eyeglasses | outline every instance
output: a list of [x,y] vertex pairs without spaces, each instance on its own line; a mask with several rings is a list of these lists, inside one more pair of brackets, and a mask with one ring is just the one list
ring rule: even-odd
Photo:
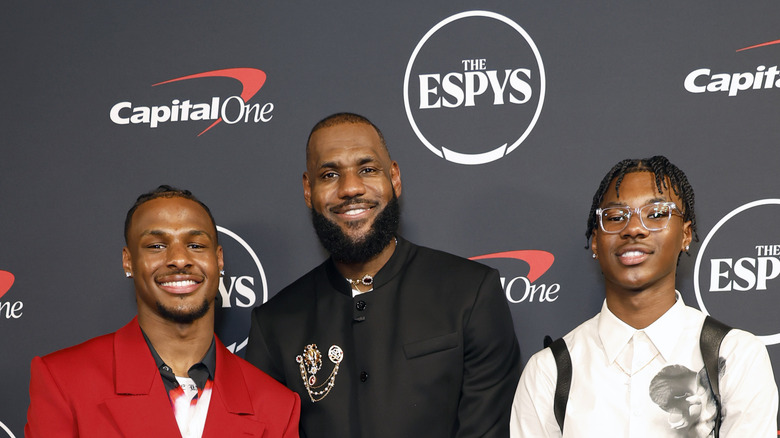
[[681,212],[674,202],[656,202],[635,208],[625,207],[615,207],[601,208],[597,209],[596,214],[599,220],[600,228],[606,233],[614,234],[623,231],[627,226],[633,214],[637,214],[643,227],[649,231],[659,231],[664,229],[668,226],[671,217],[676,211],[678,215],[682,216]]

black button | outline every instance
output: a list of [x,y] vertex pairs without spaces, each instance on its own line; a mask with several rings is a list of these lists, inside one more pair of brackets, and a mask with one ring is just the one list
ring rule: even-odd
[[366,302],[362,300],[361,300],[356,303],[356,309],[359,311],[364,311],[366,308]]
[[368,378],[368,373],[364,371],[360,373],[360,378],[361,382],[366,382]]

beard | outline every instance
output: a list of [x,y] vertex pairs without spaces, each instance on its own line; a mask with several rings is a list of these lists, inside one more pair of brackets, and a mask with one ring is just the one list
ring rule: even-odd
[[[325,248],[331,255],[335,261],[346,264],[363,263],[368,261],[380,253],[390,242],[395,236],[399,225],[400,209],[397,197],[393,191],[393,197],[375,219],[367,233],[357,238],[352,238],[343,231],[339,225],[328,219],[313,208],[311,209],[313,226],[320,241]],[[362,202],[357,197],[346,202],[346,204]]]
[[198,307],[194,308],[172,308],[166,307],[161,303],[157,301],[157,309],[160,316],[169,321],[180,324],[190,324],[206,315],[210,307],[210,302],[206,299],[204,299],[202,304]]

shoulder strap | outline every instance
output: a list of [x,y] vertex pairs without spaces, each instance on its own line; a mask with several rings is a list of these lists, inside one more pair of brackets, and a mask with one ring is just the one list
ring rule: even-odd
[[721,421],[721,402],[719,388],[719,351],[722,340],[732,328],[711,317],[707,316],[704,321],[701,332],[700,339],[700,348],[706,372],[713,395],[715,400],[717,411],[715,422],[715,438],[718,438]]
[[567,403],[570,390],[572,375],[572,362],[565,342],[561,337],[549,345],[555,359],[557,370],[557,379],[554,400],[554,414],[562,434]]

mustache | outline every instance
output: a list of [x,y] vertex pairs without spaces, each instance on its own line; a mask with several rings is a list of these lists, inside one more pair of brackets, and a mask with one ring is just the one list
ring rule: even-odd
[[168,276],[177,275],[195,275],[190,270],[186,269],[176,269],[178,270],[167,271],[169,272],[159,274],[154,278],[159,278]]
[[331,211],[335,211],[346,207],[350,205],[359,204],[365,204],[375,208],[378,204],[378,202],[365,199],[361,197],[354,197],[350,198],[339,204],[330,208]]

